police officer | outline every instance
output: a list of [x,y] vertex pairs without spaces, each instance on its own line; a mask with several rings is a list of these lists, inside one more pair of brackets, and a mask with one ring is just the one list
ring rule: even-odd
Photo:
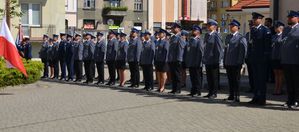
[[171,77],[172,85],[172,91],[168,93],[175,94],[180,94],[181,90],[181,74],[183,57],[185,45],[186,45],[184,40],[181,37],[181,27],[179,24],[175,23],[172,26],[172,33],[174,33],[175,34],[171,37],[169,42],[170,44],[169,48],[168,61],[170,68]]
[[44,69],[43,76],[40,78],[48,78],[49,70],[48,72],[48,67],[49,65],[47,59],[47,52],[48,44],[49,36],[45,34],[43,36],[43,43],[41,44],[41,48],[39,54],[40,59],[41,57],[42,62],[44,65]]
[[123,33],[119,33],[120,39],[117,52],[116,57],[116,69],[118,70],[120,81],[119,85],[120,87],[124,87],[125,83],[125,72],[126,66],[127,54],[128,46],[128,42],[126,38],[127,34]]
[[268,59],[270,54],[271,40],[271,31],[267,27],[262,25],[262,20],[264,16],[258,13],[254,12],[252,14],[253,23],[254,27],[251,30],[251,35],[252,47],[251,52],[249,56],[249,60],[251,64],[253,72],[252,71],[254,78],[253,83],[255,88],[254,91],[254,95],[253,99],[248,103],[250,104],[261,105],[265,105],[266,103],[266,91],[267,69]]
[[85,73],[86,77],[86,81],[83,83],[90,84],[88,83],[93,83],[93,78],[94,72],[93,74],[94,56],[95,45],[94,42],[91,40],[96,37],[91,33],[86,33],[86,40],[83,44],[84,48],[83,46],[83,58],[82,58],[84,62]]
[[204,38],[204,46],[205,44],[204,51],[203,62],[205,65],[207,77],[208,87],[209,93],[205,96],[204,97],[213,99],[217,97],[217,90],[219,87],[219,63],[223,55],[222,41],[220,36],[216,30],[217,28],[218,23],[215,20],[209,19],[207,26],[209,32],[207,33],[206,34]]
[[137,29],[133,28],[131,30],[129,44],[128,50],[127,59],[128,62],[131,75],[131,85],[128,87],[131,87],[138,88],[139,86],[140,79],[139,66],[140,55],[142,47],[142,42],[140,38],[138,37],[139,31]]
[[75,36],[73,43],[74,43],[74,71],[76,76],[76,80],[73,82],[81,82],[82,80],[82,74],[83,68],[82,70],[83,60],[83,43],[81,39],[81,34],[76,33]]
[[84,83],[88,84],[93,83],[93,75],[95,74],[91,73],[95,70],[93,70],[94,60],[94,53],[95,45],[93,41],[92,42],[92,38],[95,38],[92,33],[86,33],[86,39],[84,43],[83,44],[83,55],[82,59],[84,63],[85,74],[86,76],[86,81]]
[[59,59],[60,69],[61,71],[60,80],[66,80],[66,54],[65,56],[66,52],[66,43],[67,45],[66,34],[64,33],[60,33],[60,40],[58,52]]
[[147,31],[146,31],[143,33],[145,41],[144,40],[143,44],[140,57],[140,66],[142,67],[143,73],[144,83],[145,85],[144,90],[150,91],[153,90],[154,85],[153,82],[153,64],[155,52],[155,44],[153,40],[151,38],[151,33]]
[[117,33],[112,30],[109,33],[109,38],[107,46],[106,55],[106,62],[108,66],[109,78],[110,78],[108,83],[106,85],[112,86],[110,85],[115,85],[116,77],[115,78],[116,73],[115,70],[116,72],[115,63],[116,55],[118,48],[119,41],[118,41],[116,37]]
[[98,75],[98,80],[96,84],[98,85],[99,84],[104,84],[104,60],[106,48],[106,45],[105,40],[103,36],[103,33],[99,32],[97,32],[97,40],[95,48],[94,59],[94,60],[96,64]]
[[155,54],[154,62],[155,66],[155,69],[157,73],[158,81],[159,85],[157,91],[158,92],[164,92],[165,88],[165,84],[167,79],[167,72],[169,68],[168,65],[168,60],[169,44],[169,40],[166,38],[168,33],[167,31],[161,28],[159,31],[159,39],[156,45]]
[[202,77],[202,66],[203,48],[203,41],[201,37],[202,31],[202,30],[199,26],[195,25],[192,28],[192,37],[189,42],[190,43],[186,45],[185,53],[184,54],[185,58],[185,62],[186,68],[189,68],[190,78],[192,86],[191,89],[189,96],[193,96],[192,97],[197,94],[199,96],[201,96]]
[[299,103],[298,105],[299,99],[299,49],[299,36],[298,38],[299,30],[299,23],[298,25],[299,17],[299,12],[293,11],[291,10],[288,15],[288,25],[290,26],[289,30],[285,30],[283,34],[285,34],[284,43],[281,48],[282,48],[281,53],[281,62],[283,66],[286,81],[286,85],[288,94],[288,100],[286,104],[284,106],[294,109],[298,109],[299,107]]
[[51,79],[58,79],[59,75],[59,58],[58,54],[59,48],[58,35],[54,34],[53,35],[53,45],[54,51],[55,53],[53,57],[55,58],[53,58],[54,64],[54,77]]
[[47,60],[49,64],[50,70],[50,78],[54,78],[54,74],[55,58],[56,50],[54,46],[54,40],[50,38],[49,41],[47,51]]
[[243,35],[239,33],[239,29],[241,25],[237,20],[231,20],[233,21],[229,24],[231,33],[227,36],[226,37],[225,42],[226,48],[225,46],[224,59],[224,66],[226,70],[229,84],[229,97],[224,100],[231,102],[231,101],[236,102],[240,102],[239,83],[240,85],[240,71],[245,59],[247,47],[247,43],[246,39]]
[[276,34],[272,36],[272,47],[271,64],[274,72],[275,82],[275,90],[273,94],[274,95],[282,95],[283,78],[283,74],[281,62],[281,46],[283,42],[282,39],[283,38],[282,35],[284,29],[284,25],[282,22],[278,21],[276,21],[274,25],[274,26],[276,33]]
[[32,58],[32,46],[30,42],[30,38],[29,37],[25,37],[24,40],[24,51],[23,49],[24,54],[24,58],[27,60],[31,60]]
[[246,92],[251,93],[254,91],[253,77],[252,68],[248,57],[250,56],[252,47],[252,42],[251,35],[250,31],[252,27],[253,29],[253,21],[251,20],[249,20],[249,24],[248,25],[249,29],[249,33],[248,31],[245,36],[246,36],[247,44],[247,52],[245,60],[246,66],[247,66],[248,74],[250,89]]
[[67,81],[73,81],[74,77],[73,79],[74,73],[74,53],[73,55],[74,49],[73,38],[74,37],[70,34],[67,34],[66,50],[65,57],[66,55],[66,62],[68,74],[68,78]]
[[[183,88],[186,87],[186,82],[187,76],[186,72],[187,68],[185,62],[186,59],[184,58],[186,57],[185,54],[186,51],[184,51],[183,59],[182,63],[181,78],[181,82],[182,80],[181,85],[182,83],[181,87]],[[181,33],[181,37],[184,42],[185,40],[185,45],[186,43],[185,47],[188,45],[190,37],[189,36],[190,33],[188,31],[184,30],[182,30]],[[186,50],[186,48],[184,49]]]

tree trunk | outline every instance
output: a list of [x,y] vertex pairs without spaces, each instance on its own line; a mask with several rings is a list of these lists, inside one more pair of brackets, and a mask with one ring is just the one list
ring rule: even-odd
[[5,11],[7,24],[10,29],[11,24],[11,20],[10,11],[11,11],[10,6],[10,0],[6,0],[5,7]]

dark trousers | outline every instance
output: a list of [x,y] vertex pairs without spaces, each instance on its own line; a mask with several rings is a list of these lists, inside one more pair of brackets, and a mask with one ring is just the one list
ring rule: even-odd
[[97,71],[98,75],[98,82],[104,82],[104,62],[96,62]]
[[49,64],[47,60],[48,59],[41,59],[43,64],[44,64],[44,70],[43,75],[44,77],[48,77],[49,75],[49,71],[48,66],[49,68]]
[[68,79],[73,79],[74,73],[74,60],[72,59],[70,59],[66,61],[68,74]]
[[82,74],[83,68],[82,70],[83,61],[81,60],[75,60],[74,63],[74,69],[76,77],[76,80],[82,80]]
[[131,75],[131,83],[132,85],[136,85],[139,86],[140,79],[140,75],[138,62],[129,62],[129,67]]
[[240,77],[241,77],[240,74],[241,66],[225,66],[227,74],[229,86],[229,96],[232,97],[239,97],[240,95],[239,91]]
[[266,91],[267,87],[266,83],[268,75],[267,72],[267,64],[265,63],[253,63],[251,64],[252,68],[253,77],[254,91],[254,95],[253,100],[263,101],[266,100]]
[[202,84],[202,67],[190,67],[189,69],[191,84],[192,84],[191,91],[190,93],[192,94],[196,94],[200,92],[201,92]]
[[251,64],[250,63],[246,63],[247,67],[249,80],[250,90],[248,91],[254,91],[253,77],[253,73]]
[[90,60],[85,60],[84,62],[84,66],[86,78],[87,83],[88,82],[93,82],[93,73],[91,72],[95,71],[91,68],[95,68],[92,66],[94,65],[94,61]]
[[55,61],[54,64],[54,78],[58,78],[59,76],[59,60],[53,60]]
[[108,81],[111,83],[115,83],[116,77],[116,72],[115,61],[109,61],[105,62],[107,63],[109,75],[110,80]]
[[288,95],[288,99],[287,103],[290,105],[293,105],[294,103],[299,101],[299,65],[283,65],[284,74],[285,76],[286,84]]
[[181,90],[181,74],[182,66],[181,62],[171,62],[169,63],[171,76],[172,86],[172,91],[176,92],[180,92]]
[[66,61],[64,60],[59,60],[60,62],[61,76],[61,78],[66,78]]
[[219,87],[219,78],[218,80],[219,72],[219,64],[214,64],[216,65],[206,65],[206,73],[208,85],[209,95],[217,94],[217,90]]
[[153,65],[151,64],[147,64],[149,65],[141,65],[141,66],[143,70],[143,74],[145,86],[147,88],[153,88]]

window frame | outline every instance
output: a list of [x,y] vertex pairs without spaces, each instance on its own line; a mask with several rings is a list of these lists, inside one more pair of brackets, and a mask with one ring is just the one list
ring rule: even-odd
[[[22,26],[35,27],[42,27],[42,7],[40,3],[27,3],[23,2],[25,3],[20,3],[20,5],[24,4],[28,5],[28,24],[23,24],[22,21],[21,19],[21,24]],[[33,13],[33,6],[34,4],[39,5],[39,24],[33,24],[33,15],[32,17]],[[21,18],[22,20],[22,17]]]
[[[96,0],[87,0],[83,0],[83,9],[95,9],[96,3],[95,5],[96,1]],[[88,5],[87,7],[87,2],[89,1],[90,3],[89,7]]]
[[143,0],[134,0],[134,11],[141,12],[139,11],[143,11]]

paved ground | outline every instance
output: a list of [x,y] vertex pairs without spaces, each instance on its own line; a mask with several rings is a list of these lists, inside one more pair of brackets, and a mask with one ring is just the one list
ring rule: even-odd
[[[188,89],[184,89],[182,95],[173,96],[165,93],[161,94],[153,92],[148,92],[138,89],[96,86],[86,86],[79,84],[68,83],[45,80],[33,84],[14,87],[9,87],[0,93],[0,132],[185,132],[214,131],[219,132],[246,131],[250,132],[257,131],[281,131],[286,132],[288,131],[299,132],[299,111],[294,111],[281,108],[280,105],[283,104],[286,98],[285,96],[268,96],[269,101],[267,107],[254,107],[243,103],[250,100],[250,94],[242,93],[241,104],[230,104],[221,100],[226,97],[227,82],[225,76],[221,76],[222,89],[217,100],[210,100],[199,97],[190,98],[186,96]],[[245,76],[242,80],[242,91],[248,90],[248,81]],[[267,92],[272,93],[273,86],[269,84],[270,90]]]

